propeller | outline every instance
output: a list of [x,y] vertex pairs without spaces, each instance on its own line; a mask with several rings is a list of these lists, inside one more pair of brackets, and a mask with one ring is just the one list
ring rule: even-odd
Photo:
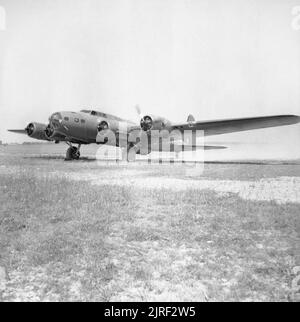
[[30,136],[33,134],[34,130],[34,125],[35,124],[32,123],[28,124],[28,125],[25,129],[25,130],[29,137]]
[[51,126],[51,122],[46,128],[45,132],[47,137],[50,138],[51,138],[54,132],[54,129],[52,125]]
[[141,109],[139,105],[137,105],[136,104],[135,109],[139,118],[140,120],[142,116],[142,112]]
[[135,108],[138,118],[138,123],[139,123],[141,128],[143,131],[147,131],[151,129],[153,125],[153,121],[151,117],[142,113],[142,111],[139,105],[136,105]]
[[109,127],[108,123],[105,121],[103,121],[99,123],[97,128],[98,132],[101,132],[103,130],[107,130]]
[[145,116],[141,119],[140,124],[140,125],[143,131],[147,131],[151,129],[153,125],[153,121],[151,117],[149,116]]

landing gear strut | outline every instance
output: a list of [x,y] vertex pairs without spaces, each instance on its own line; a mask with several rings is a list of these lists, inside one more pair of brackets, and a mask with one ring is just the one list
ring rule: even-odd
[[65,160],[67,161],[74,160],[78,160],[80,157],[80,149],[81,145],[79,143],[78,147],[72,146],[72,144],[70,143],[66,143],[70,146],[69,147],[66,153],[66,157]]
[[128,145],[126,149],[126,147],[122,148],[122,161],[132,162],[136,161],[136,156],[138,149],[139,148],[134,148],[136,147],[132,145]]

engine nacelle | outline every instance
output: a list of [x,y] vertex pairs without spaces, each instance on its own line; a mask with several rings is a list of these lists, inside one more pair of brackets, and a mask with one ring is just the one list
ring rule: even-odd
[[32,138],[34,138],[40,140],[49,140],[47,136],[45,130],[46,132],[47,125],[45,124],[33,122],[34,123],[29,123],[25,130],[26,130],[27,135]]
[[118,135],[116,134],[120,129],[120,123],[114,120],[107,120],[107,119],[99,122],[97,126],[97,131],[96,142],[99,144],[106,144],[115,146],[117,143],[117,139]]
[[141,129],[144,131],[157,130],[161,130],[167,127],[170,123],[169,121],[162,117],[151,115],[147,115],[143,117],[140,122]]
[[118,122],[114,120],[104,120],[100,122],[97,127],[98,132],[100,132],[104,130],[110,130],[114,132],[115,132],[119,130],[119,122]]

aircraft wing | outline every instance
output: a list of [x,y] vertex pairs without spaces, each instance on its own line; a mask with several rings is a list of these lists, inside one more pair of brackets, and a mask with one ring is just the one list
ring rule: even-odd
[[26,130],[24,129],[10,129],[7,131],[20,134],[27,134]]
[[255,117],[247,118],[227,119],[203,121],[198,121],[187,122],[180,124],[172,124],[171,130],[179,129],[180,131],[189,130],[203,130],[205,135],[205,136],[222,134],[243,131],[272,127],[295,124],[300,122],[300,117],[295,115],[276,115],[274,116]]

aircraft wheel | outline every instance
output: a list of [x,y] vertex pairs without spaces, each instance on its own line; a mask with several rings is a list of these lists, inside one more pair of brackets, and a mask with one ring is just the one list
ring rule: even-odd
[[66,159],[64,160],[78,160],[80,157],[80,153],[77,148],[73,146],[74,147],[69,147],[66,153]]
[[80,153],[76,147],[73,155],[73,159],[75,160],[79,160],[80,156]]

